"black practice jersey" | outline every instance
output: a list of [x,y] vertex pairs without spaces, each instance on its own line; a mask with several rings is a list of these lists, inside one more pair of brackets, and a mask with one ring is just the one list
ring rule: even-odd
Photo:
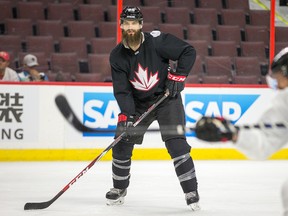
[[127,115],[131,115],[135,114],[135,103],[146,104],[148,100],[153,102],[157,95],[161,94],[165,89],[165,82],[167,78],[169,64],[169,60],[177,61],[177,65],[176,74],[187,76],[193,65],[196,57],[196,51],[191,45],[170,34],[162,33],[158,31],[154,31],[150,33],[143,33],[143,41],[138,50],[134,51],[124,46],[123,43],[118,44],[112,51],[110,55],[110,60],[114,95],[120,108],[121,112]]

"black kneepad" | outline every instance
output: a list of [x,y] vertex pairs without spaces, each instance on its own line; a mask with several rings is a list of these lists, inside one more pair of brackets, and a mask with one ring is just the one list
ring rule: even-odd
[[117,159],[122,160],[130,159],[132,155],[133,147],[134,149],[134,144],[132,144],[125,142],[120,141],[117,145],[114,146],[112,150],[112,154],[113,158]]
[[166,147],[172,159],[173,158],[174,158],[185,154],[190,152],[191,148],[191,146],[187,143],[186,139],[178,138],[174,138],[176,139],[170,139],[165,142]]

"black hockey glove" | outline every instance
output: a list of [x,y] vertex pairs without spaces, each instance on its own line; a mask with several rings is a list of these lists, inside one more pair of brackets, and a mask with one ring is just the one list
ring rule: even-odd
[[135,117],[133,116],[128,116],[122,113],[121,112],[118,116],[118,120],[117,127],[116,137],[120,135],[121,133],[125,132],[125,135],[121,138],[125,141],[128,142],[132,142],[133,135],[136,135],[133,130],[134,129],[133,124],[135,121]]
[[230,140],[232,140],[233,136],[237,134],[238,131],[230,121],[223,118],[215,117],[202,117],[196,124],[195,132],[197,138],[205,141],[212,142],[220,142],[220,141],[224,142]]
[[166,89],[168,89],[170,98],[171,97],[174,97],[181,92],[184,88],[185,84],[184,82],[186,78],[186,76],[176,74],[169,71],[168,74],[167,79],[165,85],[166,85]]

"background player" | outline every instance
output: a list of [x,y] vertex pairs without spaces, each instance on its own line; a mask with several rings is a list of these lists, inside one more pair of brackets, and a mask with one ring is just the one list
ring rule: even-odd
[[[142,33],[143,19],[143,15],[138,7],[126,7],[121,13],[122,43],[118,44],[112,51],[110,55],[110,61],[112,73],[113,87],[114,94],[121,111],[119,115],[116,136],[125,130],[128,135],[112,149],[113,163],[112,162],[113,182],[113,188],[106,195],[108,205],[122,204],[126,195],[129,184],[131,160],[134,144],[141,144],[143,140],[143,136],[145,132],[135,135],[128,128],[133,124],[134,120],[150,107],[156,101],[158,97],[163,95],[167,88],[169,91],[169,97],[153,111],[138,126],[142,128],[148,128],[153,121],[157,120],[160,126],[160,131],[163,126],[176,125],[185,125],[184,110],[180,93],[184,88],[184,82],[195,61],[196,53],[192,46],[170,34],[165,34],[158,31],[147,33]],[[186,198],[187,205],[191,206],[192,210],[199,210],[198,202],[199,200],[197,181],[193,160],[190,155],[190,145],[188,144],[184,135],[166,135],[161,131],[162,139],[174,163],[176,173]],[[175,72],[169,69],[169,60],[178,61],[178,66]]]
[[[277,128],[277,127],[261,130],[257,129],[241,130],[238,131],[229,121],[222,118],[216,118],[204,117],[198,121],[196,125],[196,133],[198,138],[203,140],[212,142],[215,141],[232,140],[236,147],[249,157],[255,159],[265,159],[288,143],[288,128]],[[288,108],[288,47],[286,47],[277,54],[272,62],[271,69],[272,73],[271,76],[274,81],[275,86],[280,90],[272,102],[266,112],[265,111],[257,123],[265,123],[273,124],[280,123],[288,124],[288,114],[287,116]],[[288,216],[288,179],[282,187],[282,197],[284,209],[284,216]]]

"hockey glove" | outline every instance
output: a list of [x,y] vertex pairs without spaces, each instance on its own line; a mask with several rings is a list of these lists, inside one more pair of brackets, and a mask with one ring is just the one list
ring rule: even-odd
[[125,135],[121,139],[127,142],[131,142],[131,138],[135,135],[133,131],[134,127],[133,126],[134,120],[135,122],[135,117],[133,116],[128,116],[122,113],[121,112],[118,116],[117,131],[116,136],[119,136],[121,133],[125,132]]
[[186,76],[176,74],[169,71],[168,74],[167,79],[165,85],[166,85],[166,89],[168,89],[170,98],[171,97],[174,97],[181,92],[184,88],[185,84],[184,82],[186,78]]
[[223,118],[215,117],[202,117],[196,124],[195,132],[197,138],[205,141],[212,142],[220,142],[220,141],[224,142],[230,140],[232,140],[234,135],[236,135],[238,131],[230,121]]

